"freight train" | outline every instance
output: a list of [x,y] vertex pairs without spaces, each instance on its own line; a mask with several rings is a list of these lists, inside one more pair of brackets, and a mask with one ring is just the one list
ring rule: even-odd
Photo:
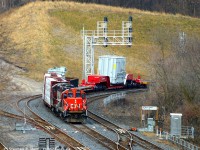
[[130,88],[146,88],[148,83],[141,80],[140,75],[136,78],[133,77],[133,74],[127,74],[125,70],[125,66],[126,62],[125,57],[109,55],[105,56],[100,56],[99,58],[98,71],[98,75],[88,75],[87,79],[82,80],[81,84],[78,87],[78,79],[70,78],[65,78],[66,68],[64,67],[56,68],[52,68],[47,71],[49,72],[44,75],[44,81],[43,98],[44,104],[50,108],[53,112],[57,114],[61,117],[68,122],[85,122],[87,118],[87,103],[86,94],[87,92],[96,91]]
[[51,111],[58,115],[58,116],[62,118],[67,122],[85,122],[87,118],[87,103],[86,94],[84,91],[79,89],[75,87],[60,74],[58,72],[54,71],[50,71],[47,73],[45,73],[44,78],[43,97],[44,104],[51,109]]
[[104,55],[106,56],[101,56],[99,57],[98,70],[98,74],[96,75],[88,75],[87,79],[83,79],[80,85],[78,86],[85,87],[91,87],[91,89],[96,91],[101,90],[114,89],[133,88],[146,88],[148,83],[149,82],[143,81],[142,82],[140,75],[139,76],[134,78],[133,74],[127,74],[125,70],[125,67],[126,61],[125,57],[118,56],[112,55]]

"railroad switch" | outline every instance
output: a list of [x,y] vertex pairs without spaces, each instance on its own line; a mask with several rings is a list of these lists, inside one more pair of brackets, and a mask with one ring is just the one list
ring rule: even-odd
[[125,134],[126,132],[126,130],[122,129],[116,129],[116,131],[117,131],[121,134]]

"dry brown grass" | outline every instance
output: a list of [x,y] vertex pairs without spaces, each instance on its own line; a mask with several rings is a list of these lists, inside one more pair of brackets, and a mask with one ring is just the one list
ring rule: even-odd
[[[111,54],[120,55],[127,57],[127,72],[132,73],[139,73],[148,75],[149,67],[147,64],[150,54],[156,48],[155,43],[151,41],[152,28],[156,28],[159,26],[165,26],[171,28],[178,26],[189,32],[193,30],[200,34],[199,28],[199,20],[193,18],[176,15],[162,14],[154,12],[143,11],[135,9],[127,9],[94,4],[84,4],[72,2],[66,2],[62,1],[58,2],[47,2],[49,1],[42,2],[37,1],[28,4],[1,15],[1,27],[0,31],[1,35],[0,39],[4,44],[0,48],[4,51],[0,53],[9,60],[23,67],[26,67],[29,71],[26,75],[35,79],[42,80],[43,73],[49,68],[56,66],[66,66],[68,69],[68,76],[75,76],[81,78],[82,74],[82,41],[80,31],[82,28],[83,24],[89,29],[96,29],[96,21],[101,20],[106,15],[111,18],[111,22],[114,28],[118,29],[121,25],[121,20],[127,19],[127,16],[132,15],[134,19],[133,21],[134,31],[133,33],[134,39],[132,48],[120,47],[110,47],[106,49],[101,47],[95,47],[95,59],[96,63],[99,55]],[[7,41],[2,37],[6,37]]]

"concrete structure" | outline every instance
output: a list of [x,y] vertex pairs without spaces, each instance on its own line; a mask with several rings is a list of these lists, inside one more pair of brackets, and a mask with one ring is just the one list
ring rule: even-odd
[[182,123],[181,119],[182,115],[181,113],[170,113],[171,119],[170,134],[173,136],[179,136],[180,138],[181,134],[181,124],[182,126],[181,121]]

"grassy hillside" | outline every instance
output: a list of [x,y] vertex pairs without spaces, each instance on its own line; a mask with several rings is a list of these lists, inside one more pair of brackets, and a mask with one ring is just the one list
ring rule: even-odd
[[133,15],[133,36],[134,38],[132,47],[130,48],[123,46],[113,46],[106,48],[100,47],[95,47],[95,61],[97,64],[97,59],[99,55],[111,54],[120,55],[127,57],[127,72],[132,73],[136,73],[140,72],[143,75],[152,76],[149,72],[151,69],[149,62],[154,51],[159,48],[159,44],[154,41],[159,32],[167,31],[170,36],[165,36],[164,41],[166,46],[164,49],[168,50],[169,40],[173,34],[175,38],[178,31],[183,31],[188,34],[195,34],[200,35],[200,19],[192,18],[179,15],[174,15],[154,13],[147,12],[134,9],[125,9],[100,5],[90,4],[82,4],[71,2],[33,2],[1,15],[0,27],[0,55],[11,62],[13,62],[17,65],[27,68],[26,76],[30,77],[37,80],[42,80],[43,73],[49,68],[56,66],[66,66],[68,69],[67,75],[81,78],[82,74],[82,41],[80,32],[84,24],[85,30],[96,30],[96,22],[103,20],[104,15],[108,17],[109,22],[108,29],[121,29],[121,21],[127,20],[129,15]]

